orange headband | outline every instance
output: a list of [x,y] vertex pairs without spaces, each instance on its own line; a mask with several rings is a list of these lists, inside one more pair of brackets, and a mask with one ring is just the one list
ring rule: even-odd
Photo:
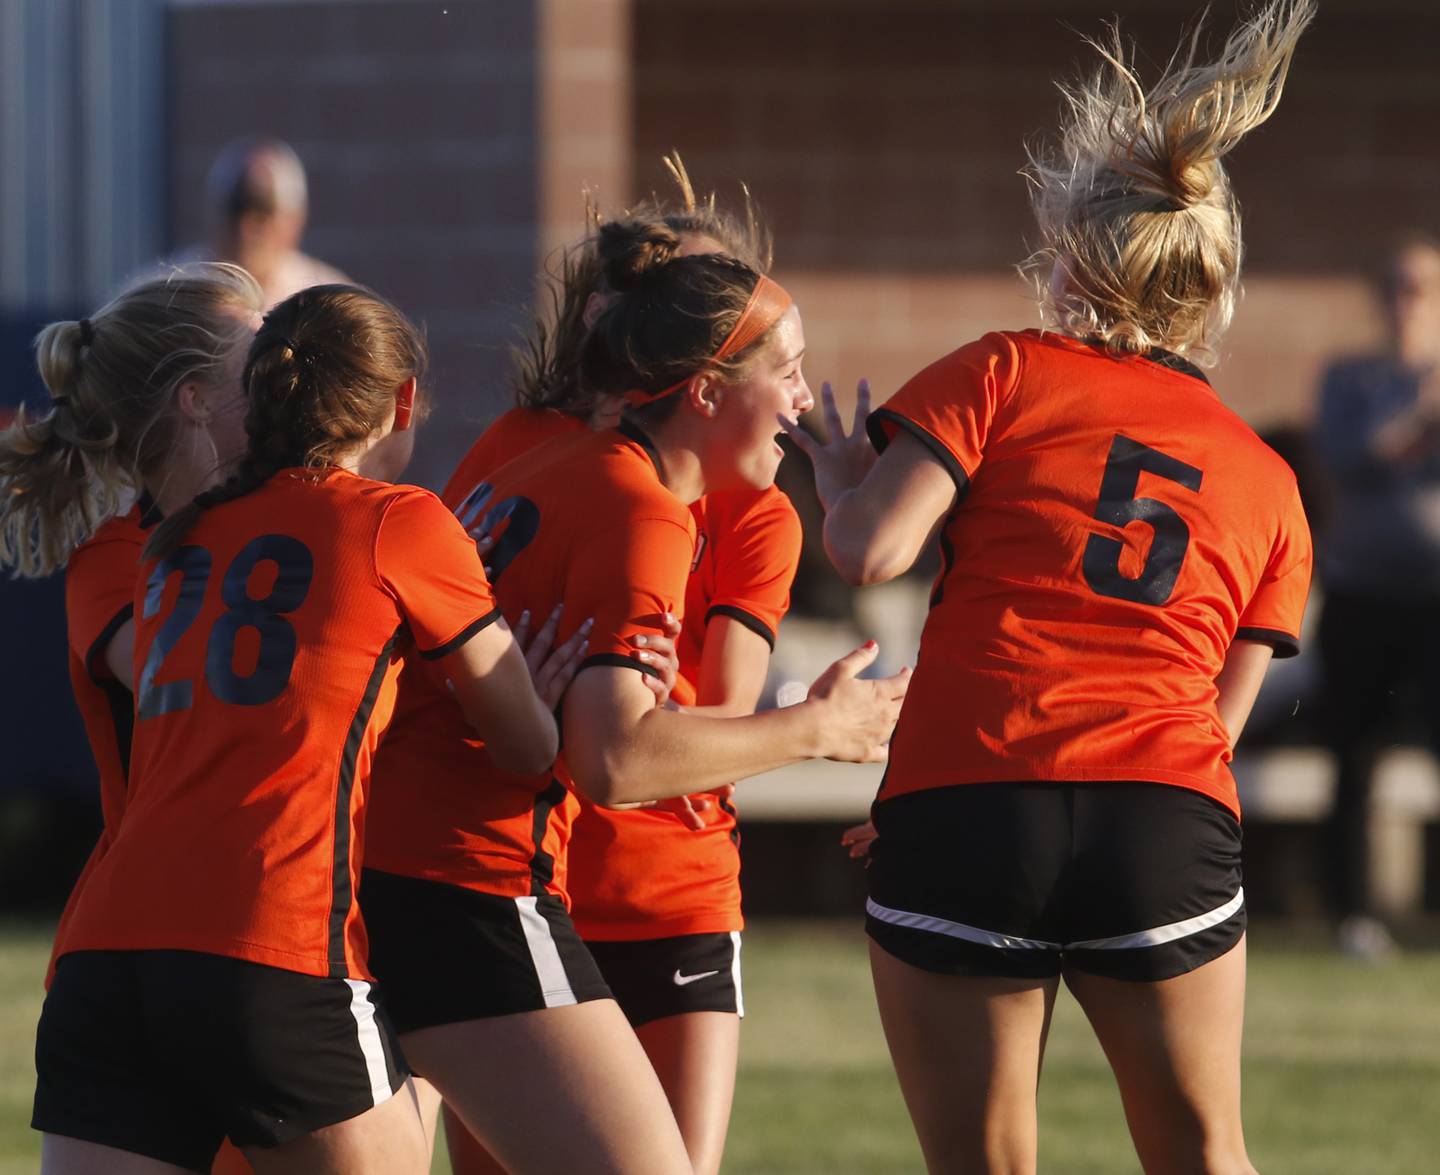
[[[765,275],[761,275],[737,321],[709,362],[719,363],[744,350],[771,329],[793,304],[793,299],[783,287]],[[692,375],[654,394],[636,390],[626,392],[624,398],[627,404],[637,406],[655,402],[679,391],[686,386],[694,376]]]

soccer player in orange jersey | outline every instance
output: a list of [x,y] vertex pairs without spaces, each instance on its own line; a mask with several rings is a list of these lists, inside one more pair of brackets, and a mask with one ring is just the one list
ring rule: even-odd
[[630,406],[620,430],[561,435],[449,496],[467,527],[498,539],[488,555],[500,605],[509,614],[545,612],[562,601],[568,617],[593,615],[590,654],[563,700],[564,753],[553,778],[501,774],[433,701],[434,688],[417,674],[403,682],[397,717],[376,765],[376,835],[369,846],[363,899],[372,928],[372,960],[387,989],[407,1054],[508,1171],[679,1172],[693,1169],[654,1071],[575,931],[565,908],[566,850],[576,791],[607,808],[706,790],[806,756],[875,760],[909,676],[863,683],[853,675],[874,657],[873,647],[858,650],[826,673],[799,707],[724,720],[656,707],[632,653],[632,635],[656,631],[665,612],[680,614],[695,550],[695,522],[687,504],[714,490],[771,485],[779,459],[777,413],[793,418],[811,402],[800,368],[804,333],[788,295],[742,262],[716,255],[679,257],[679,237],[665,226],[632,222],[603,227],[612,298],[592,330],[581,358],[582,379],[599,394],[623,395]]
[[66,606],[71,683],[98,769],[103,832],[61,918],[55,950],[63,948],[68,914],[122,817],[133,719],[130,662],[134,631],[132,604],[141,548],[164,507],[182,505],[217,478],[244,447],[240,369],[259,318],[261,291],[245,271],[229,265],[199,264],[135,284],[87,319],[51,324],[35,340],[39,371],[53,398],[50,413],[36,421],[21,418],[0,442],[0,564],[27,575],[45,575],[66,564]]
[[1102,45],[1100,71],[1066,91],[1070,104],[1057,153],[1033,157],[1034,202],[1045,246],[1035,261],[1047,330],[991,333],[927,367],[868,419],[872,451],[859,424],[847,438],[830,401],[827,445],[791,430],[813,459],[831,560],[849,581],[873,584],[902,573],[937,534],[943,553],[915,676],[875,806],[867,911],[875,986],[890,1051],[930,1171],[1034,1171],[1036,1167],[1036,1086],[1051,1009],[1062,977],[1084,1008],[1116,1075],[1137,1153],[1146,1172],[1251,1172],[1240,1119],[1240,1049],[1245,965],[1238,801],[1228,762],[1271,656],[1295,652],[1311,569],[1311,543],[1291,472],[1217,396],[1198,367],[1231,315],[1241,255],[1237,207],[1221,157],[1274,110],[1297,40],[1314,13],[1310,0],[1275,0],[1236,29],[1213,62],[1187,46],[1145,92],[1118,37]]
[[[739,954],[741,917],[737,815],[726,794],[702,794],[645,810],[615,811],[582,800],[569,845],[568,885],[573,920],[617,1001],[639,1036],[669,1099],[696,1171],[713,1173],[720,1165],[733,1094],[743,1000]],[[752,714],[763,688],[778,624],[787,609],[801,544],[800,520],[786,494],[773,486],[709,493],[691,505],[697,528],[697,550],[687,582],[676,701],[718,715]],[[580,385],[577,361],[585,332],[608,300],[598,235],[569,253],[554,294],[554,322],[536,327],[522,356],[517,408],[503,415],[478,439],[446,493],[464,494],[487,472],[561,433],[616,423],[620,399],[598,399]],[[666,159],[680,190],[681,208],[673,211],[646,204],[626,216],[661,223],[678,233],[681,255],[723,252],[763,272],[769,268],[769,240],[748,200],[743,217],[727,213],[711,198],[698,200],[677,155]],[[446,1134],[456,1175],[478,1175],[498,1169],[453,1113],[446,1113]]]
[[370,759],[392,708],[401,652],[436,661],[465,717],[485,736],[497,763],[532,771],[553,759],[558,735],[550,710],[583,653],[583,628],[535,673],[503,623],[469,537],[432,494],[370,481],[356,473],[367,451],[410,421],[424,361],[423,341],[403,316],[372,294],[350,287],[317,287],[294,296],[267,315],[246,363],[248,445],[235,474],[160,523],[150,539],[136,594],[135,676],[137,712],[126,813],[73,909],[38,1033],[35,1126],[45,1132],[44,1171],[206,1169],[226,1133],[243,1147],[256,1170],[420,1171],[429,1167],[423,1132],[411,1097],[392,1098],[407,1074],[365,969],[365,928],[353,898],[364,834]]
[[[70,679],[99,774],[103,830],[62,914],[46,979],[47,989],[65,940],[69,916],[124,813],[133,720],[131,653],[134,638],[133,601],[141,548],[166,507],[177,508],[224,474],[243,449],[241,367],[260,314],[262,293],[246,272],[232,265],[197,263],[133,285],[89,318],[51,325],[36,340],[37,361],[55,405],[47,419],[25,423],[0,442],[0,479],[11,492],[0,495],[0,561],[26,574],[45,574],[64,561]],[[225,1171],[250,1169],[233,1146],[221,1151]]]

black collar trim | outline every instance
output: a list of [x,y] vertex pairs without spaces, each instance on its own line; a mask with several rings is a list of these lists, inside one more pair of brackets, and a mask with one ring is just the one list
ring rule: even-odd
[[[1210,386],[1210,381],[1202,369],[1175,353],[1157,346],[1144,353],[1137,353],[1137,357],[1199,380]],[[1092,347],[1113,358],[1126,358],[1125,353],[1119,353],[1109,350],[1098,336],[1088,336],[1079,340],[1086,345]]]
[[1210,382],[1204,371],[1193,363],[1174,353],[1161,348],[1153,348],[1142,356],[1149,361],[1180,373],[1200,380],[1209,386]]
[[622,435],[640,445],[651,461],[658,476],[662,474],[661,465],[658,451],[652,439],[636,424],[629,418],[623,417],[616,428]]

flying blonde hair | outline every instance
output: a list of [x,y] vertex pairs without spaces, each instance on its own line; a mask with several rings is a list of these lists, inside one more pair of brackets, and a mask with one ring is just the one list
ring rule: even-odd
[[1076,337],[1096,339],[1115,352],[1138,353],[1161,347],[1202,363],[1214,363],[1214,345],[1231,320],[1238,291],[1242,254],[1239,208],[1221,160],[1250,132],[1267,120],[1276,108],[1299,37],[1315,16],[1315,0],[1272,0],[1232,30],[1215,61],[1202,61],[1199,24],[1168,62],[1159,80],[1146,91],[1133,64],[1134,53],[1113,24],[1103,38],[1088,41],[1102,59],[1098,70],[1076,82],[1059,86],[1066,106],[1057,139],[1028,149],[1032,204],[1040,232],[1041,245],[1020,267],[1036,289],[1045,326]]

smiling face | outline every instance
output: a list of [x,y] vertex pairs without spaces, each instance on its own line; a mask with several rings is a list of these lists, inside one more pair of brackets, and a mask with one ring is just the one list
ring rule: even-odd
[[798,308],[792,305],[763,341],[737,381],[721,384],[716,391],[716,410],[707,434],[706,490],[741,488],[764,489],[773,484],[783,452],[776,440],[782,432],[776,417],[782,415],[793,421],[815,403],[801,368],[806,343]]

